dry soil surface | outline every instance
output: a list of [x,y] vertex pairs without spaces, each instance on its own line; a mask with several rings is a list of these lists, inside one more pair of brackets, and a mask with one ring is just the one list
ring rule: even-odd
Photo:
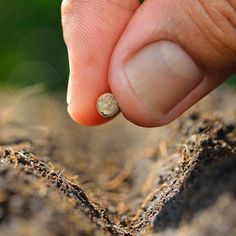
[[17,92],[7,92],[0,96],[0,236],[43,236],[112,235],[197,235],[228,235],[236,235],[236,133],[234,128],[236,116],[236,93],[225,89],[220,90],[205,99],[176,121],[164,127],[152,129],[144,129],[131,124],[121,116],[110,123],[99,127],[90,128],[78,126],[67,115],[63,96],[40,94],[32,93],[32,88]]

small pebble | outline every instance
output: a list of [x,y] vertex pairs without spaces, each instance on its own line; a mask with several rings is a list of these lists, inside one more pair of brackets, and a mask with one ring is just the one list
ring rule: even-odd
[[120,111],[118,104],[113,94],[109,93],[104,93],[98,98],[97,103],[97,110],[99,114],[103,117],[108,118],[112,118],[116,116]]

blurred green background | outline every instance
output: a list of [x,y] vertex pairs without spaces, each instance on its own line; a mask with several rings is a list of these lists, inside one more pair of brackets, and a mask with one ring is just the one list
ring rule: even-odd
[[[0,86],[11,86],[22,87],[37,83],[43,83],[51,90],[65,89],[67,85],[68,73],[68,67],[67,54],[63,39],[61,27],[60,10],[61,0],[0,0],[0,23],[1,27],[0,38]],[[236,84],[235,79],[227,83]]]
[[68,69],[67,54],[62,35],[60,13],[60,6],[62,1],[58,0],[0,0],[0,23],[1,27],[0,40],[0,85],[7,85],[20,87],[38,83],[45,83],[48,89],[62,89],[66,88],[68,76]]

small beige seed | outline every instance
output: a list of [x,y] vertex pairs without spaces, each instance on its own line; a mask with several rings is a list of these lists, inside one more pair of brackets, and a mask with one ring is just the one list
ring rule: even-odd
[[108,118],[112,118],[116,116],[119,112],[120,110],[117,102],[113,94],[109,93],[104,93],[98,98],[97,103],[97,110],[99,114],[103,117]]

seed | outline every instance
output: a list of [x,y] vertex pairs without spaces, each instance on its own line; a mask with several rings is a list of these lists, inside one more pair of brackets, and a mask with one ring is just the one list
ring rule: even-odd
[[113,94],[109,93],[104,93],[98,98],[97,103],[97,110],[99,114],[103,117],[108,118],[112,118],[116,116],[119,112],[120,110],[117,102]]

